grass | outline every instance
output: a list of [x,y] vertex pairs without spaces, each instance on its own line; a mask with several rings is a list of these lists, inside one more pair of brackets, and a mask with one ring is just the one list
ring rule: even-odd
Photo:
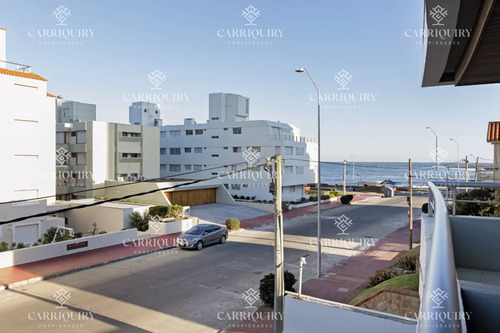
[[401,275],[385,281],[373,287],[363,290],[352,299],[349,304],[353,305],[354,304],[363,299],[372,295],[385,287],[392,287],[405,289],[413,291],[418,291],[419,281],[419,274],[404,274],[406,275]]

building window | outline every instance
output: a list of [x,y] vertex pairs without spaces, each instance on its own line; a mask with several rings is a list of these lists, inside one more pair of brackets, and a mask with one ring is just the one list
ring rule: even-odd
[[229,184],[225,183],[226,184],[223,184],[226,189],[229,189]]
[[160,155],[166,155],[166,148],[160,148]]
[[172,172],[180,172],[181,170],[181,166],[179,165],[175,165],[171,164],[170,166],[169,164],[169,171]]
[[201,129],[196,129],[195,131],[195,135],[202,135],[203,134],[203,130]]
[[138,178],[138,173],[131,173],[131,177],[133,177]]
[[193,135],[193,130],[187,130],[185,131],[186,135]]
[[261,151],[261,147],[259,146],[249,146],[248,145],[247,150],[252,149],[253,149],[254,152],[259,152]]
[[233,134],[241,134],[242,132],[242,131],[241,127],[236,127],[234,128],[233,129]]
[[284,169],[284,174],[293,174],[293,166],[285,166]]
[[210,156],[215,157],[219,157],[219,154],[213,154]]
[[210,138],[214,139],[218,139],[220,137],[218,136],[213,136]]
[[223,147],[224,150],[228,150],[228,147]]
[[295,192],[295,186],[289,186],[289,192],[291,193]]
[[231,184],[231,190],[240,190],[241,186],[240,184]]
[[185,148],[184,147],[184,152],[187,153],[191,153],[191,148],[189,147]]
[[281,154],[281,147],[279,146],[275,146],[275,154]]
[[167,164],[160,164],[160,171],[166,171],[167,170],[166,165]]
[[194,153],[202,153],[202,148],[200,147],[195,147],[194,149]]
[[119,177],[123,177],[124,178],[128,177],[128,174],[126,173],[123,173],[119,174]]
[[86,142],[86,132],[84,131],[78,131],[77,134],[77,141],[75,141],[79,144],[85,144]]
[[296,166],[296,174],[304,174],[304,166]]
[[201,171],[202,169],[202,165],[194,165],[194,170],[197,171]]
[[237,171],[237,165],[231,165],[231,171]]
[[303,156],[305,152],[304,148],[302,147],[296,147],[296,155]]
[[181,131],[179,130],[173,130],[175,131],[170,131],[170,138],[179,138],[181,135]]
[[293,147],[287,146],[285,146],[284,149],[284,154],[287,155],[293,155]]
[[219,120],[219,117],[212,117],[211,120]]
[[170,148],[170,155],[180,155],[181,153],[181,152],[180,148]]
[[241,147],[233,147],[233,152],[236,153],[241,153],[242,149],[241,151]]
[[65,142],[65,133],[63,132],[57,132],[56,135],[56,144],[64,144]]
[[184,170],[187,171],[191,171],[192,170],[191,165],[184,165]]
[[229,129],[227,128],[223,128],[224,131],[227,131]]
[[160,131],[160,139],[166,139],[166,131]]
[[140,158],[141,156],[141,154],[139,153],[130,153],[130,155],[129,153],[130,157],[135,158]]

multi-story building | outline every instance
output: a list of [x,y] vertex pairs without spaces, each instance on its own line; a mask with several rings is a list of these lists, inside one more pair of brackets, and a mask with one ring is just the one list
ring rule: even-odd
[[[56,186],[54,181],[55,167],[54,163],[55,149],[55,98],[47,92],[47,80],[43,77],[32,72],[30,66],[7,62],[5,49],[6,29],[0,29],[0,139],[3,144],[1,148],[3,181],[0,193],[0,222],[5,222],[15,218],[47,212],[47,203],[53,203],[55,199]],[[55,225],[64,225],[64,219],[46,216],[23,220],[18,222],[0,224],[0,241],[31,243],[40,238],[48,227]],[[11,203],[11,201],[26,200],[33,200]],[[48,197],[42,200],[36,200],[41,197]]]
[[56,123],[65,123],[83,121],[96,121],[96,104],[83,103],[74,101],[65,100],[57,96],[56,103],[57,101],[56,114]]
[[283,200],[296,200],[304,195],[304,185],[316,181],[316,165],[310,161],[310,156],[315,156],[317,147],[313,140],[300,136],[300,131],[297,127],[284,123],[265,120],[249,120],[249,99],[240,95],[221,93],[209,94],[209,119],[207,123],[197,124],[193,118],[186,118],[183,125],[170,125],[162,126],[160,132],[160,177],[198,178],[219,177],[221,182],[233,196],[262,200],[271,200],[273,195],[269,192],[270,174],[261,166],[253,169],[223,177],[221,175],[265,163],[265,158],[281,153],[283,158]]
[[59,199],[68,200],[76,198],[90,198],[101,193],[97,191],[93,191],[71,194],[73,192],[90,189],[103,186],[106,180],[127,181],[133,181],[141,179],[159,178],[159,128],[155,127],[94,121],[57,124],[56,134],[57,152],[57,194]]
[[140,125],[145,126],[162,126],[162,121],[160,117],[160,109],[158,105],[153,103],[145,102],[139,101],[141,102],[133,102],[129,109],[129,120],[130,124]]

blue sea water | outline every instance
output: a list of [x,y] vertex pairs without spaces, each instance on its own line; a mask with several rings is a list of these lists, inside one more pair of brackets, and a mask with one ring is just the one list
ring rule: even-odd
[[[365,183],[381,182],[385,180],[390,180],[398,186],[408,186],[408,162],[347,162],[346,171],[346,184],[351,185],[362,185]],[[465,166],[462,162],[458,171],[456,163],[442,163],[437,170],[434,162],[413,162],[412,167],[413,185],[426,185],[429,180],[451,181],[456,180],[465,181]],[[343,180],[343,162],[326,162],[321,164],[321,179],[322,183],[333,184],[342,184]],[[469,179],[474,181],[475,173],[474,164],[469,164]],[[479,167],[482,168],[491,166],[491,164],[485,164],[481,163]]]

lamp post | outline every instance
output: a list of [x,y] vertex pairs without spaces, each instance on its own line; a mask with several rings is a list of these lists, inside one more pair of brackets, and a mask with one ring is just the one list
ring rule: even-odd
[[460,167],[460,160],[459,145],[455,139],[451,138],[450,137],[450,141],[452,141],[456,144],[457,148],[457,173]]
[[317,278],[321,277],[321,206],[320,208],[321,200],[321,168],[320,163],[321,159],[320,150],[321,145],[320,142],[320,104],[320,90],[316,84],[312,77],[308,71],[305,67],[300,67],[295,70],[296,72],[301,73],[305,72],[309,77],[317,91],[317,122],[318,130],[317,165],[317,191],[318,189],[317,196],[317,240],[318,244],[317,255]]
[[436,172],[438,169],[439,164],[438,155],[438,137],[434,130],[433,130],[431,126],[427,126],[426,129],[430,129],[433,133],[435,136],[435,154],[436,168]]

